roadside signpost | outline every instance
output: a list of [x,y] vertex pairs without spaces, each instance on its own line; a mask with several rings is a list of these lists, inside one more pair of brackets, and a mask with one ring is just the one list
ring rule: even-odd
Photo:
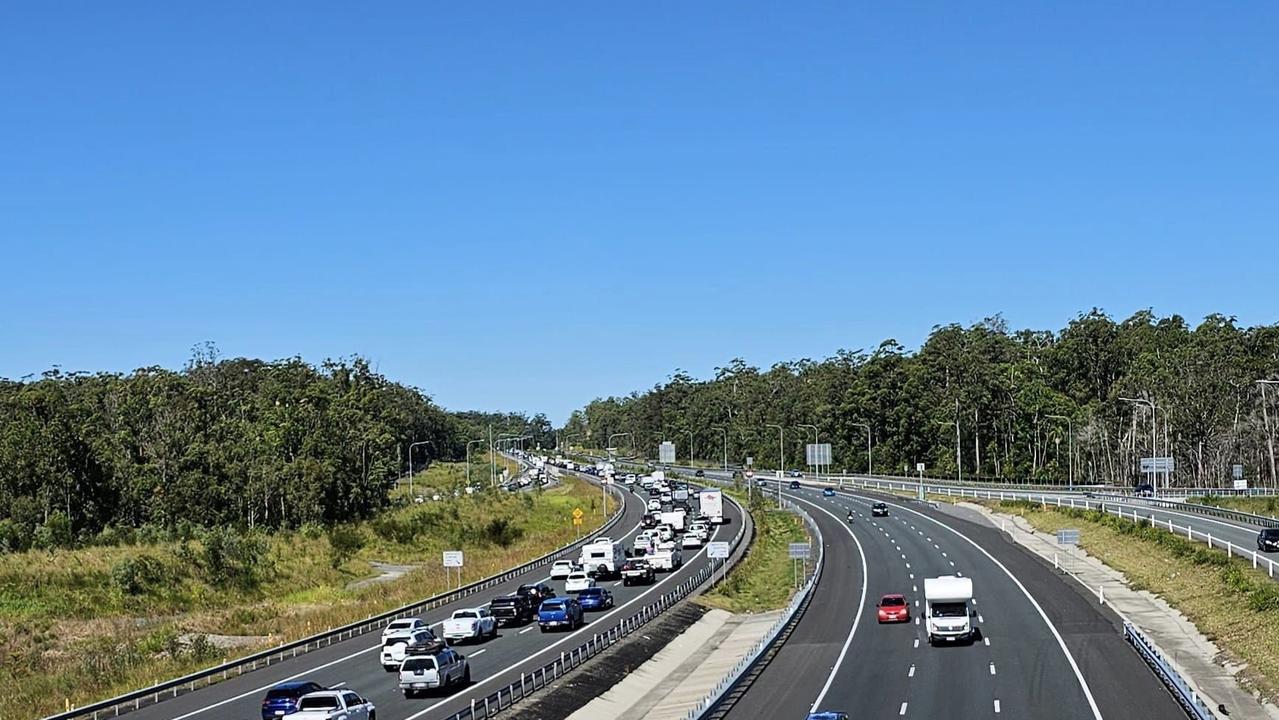
[[659,464],[668,465],[674,464],[676,460],[674,443],[670,441],[665,441],[659,444]]
[[[713,564],[715,560],[720,560],[719,567],[722,573],[726,559],[729,557],[730,546],[728,542],[717,541],[707,543],[707,556]],[[712,579],[712,585],[714,582],[714,570],[713,568]]]
[[[807,560],[810,556],[811,552],[811,547],[809,543],[790,543],[788,546],[788,555],[793,560],[794,572],[794,586],[798,588],[802,578],[806,576]],[[803,572],[800,571],[800,563],[803,562]]]
[[924,462],[919,462],[915,465],[919,476],[918,493],[917,499],[921,502],[924,502],[926,493],[925,489],[923,476],[926,466]]
[[464,552],[459,550],[457,551],[444,551],[442,554],[442,563],[446,573],[446,580],[448,577],[450,568],[457,568],[457,587],[461,588],[462,580],[462,571],[464,564]]
[[[1073,569],[1074,548],[1079,544],[1080,532],[1077,528],[1064,528],[1058,530],[1056,534],[1056,538],[1058,545],[1069,548],[1068,553],[1072,560],[1071,565]],[[1058,567],[1057,555],[1054,553],[1054,569]]]

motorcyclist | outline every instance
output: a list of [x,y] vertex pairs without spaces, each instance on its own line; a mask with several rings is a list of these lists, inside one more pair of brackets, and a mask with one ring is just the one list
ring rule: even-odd
[[852,524],[853,520],[853,512],[850,510],[847,514],[847,522]]

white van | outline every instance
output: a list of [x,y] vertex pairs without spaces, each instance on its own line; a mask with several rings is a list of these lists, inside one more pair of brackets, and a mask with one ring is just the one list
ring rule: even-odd
[[971,578],[950,575],[934,578],[924,578],[926,632],[930,644],[958,641],[972,641],[980,637],[980,630],[972,625],[971,620],[977,613],[969,607],[973,596],[973,587]]

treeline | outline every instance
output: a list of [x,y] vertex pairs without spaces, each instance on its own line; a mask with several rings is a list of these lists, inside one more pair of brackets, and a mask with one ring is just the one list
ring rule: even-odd
[[1232,318],[1212,314],[1194,329],[1178,316],[1160,318],[1143,311],[1119,323],[1095,309],[1076,318],[1062,331],[1010,330],[999,316],[967,328],[957,325],[937,326],[917,353],[908,352],[891,339],[870,352],[842,351],[830,358],[779,363],[764,371],[735,359],[708,380],[696,380],[682,371],[647,392],[596,400],[571,416],[564,431],[583,433],[589,445],[602,446],[611,433],[632,432],[643,455],[653,457],[660,439],[675,441],[680,460],[688,458],[690,439],[697,460],[720,462],[726,430],[730,463],[753,456],[758,467],[776,468],[779,459],[778,432],[770,423],[785,426],[786,468],[804,468],[804,443],[813,441],[813,430],[800,424],[817,425],[821,441],[833,443],[834,470],[867,471],[866,424],[872,429],[875,472],[913,474],[917,462],[926,463],[929,475],[970,477],[1067,482],[1072,428],[1076,481],[1138,483],[1140,457],[1152,455],[1149,406],[1120,399],[1149,400],[1156,406],[1156,456],[1170,452],[1176,462],[1173,484],[1229,486],[1234,463],[1242,464],[1250,482],[1275,485],[1273,450],[1279,414],[1279,385],[1269,388],[1266,408],[1258,380],[1279,378],[1279,325],[1240,328]]
[[0,550],[66,545],[122,531],[224,526],[251,529],[297,528],[305,524],[327,525],[370,517],[389,504],[389,491],[407,467],[410,444],[425,443],[414,448],[414,471],[437,459],[458,460],[464,456],[466,440],[481,437],[471,418],[445,412],[420,391],[391,381],[371,370],[365,360],[330,361],[314,366],[296,358],[272,362],[249,359],[219,359],[214,348],[205,347],[180,372],[153,367],[126,374],[48,372],[34,381],[0,380]]

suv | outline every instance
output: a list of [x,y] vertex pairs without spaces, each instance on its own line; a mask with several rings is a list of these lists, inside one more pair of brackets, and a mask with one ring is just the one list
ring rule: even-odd
[[556,597],[555,591],[549,586],[543,583],[521,585],[516,591],[517,594],[529,597],[531,602],[536,606],[542,601],[546,599]]
[[583,612],[579,602],[575,597],[550,598],[541,604],[538,614],[538,620],[541,631],[546,632],[552,629],[563,628],[570,630],[575,630],[583,624]]
[[882,502],[877,502],[872,505],[872,509],[871,511],[872,517],[886,517],[889,515],[888,506]]
[[412,698],[420,692],[431,689],[443,689],[459,684],[464,686],[470,683],[469,663],[464,656],[449,648],[439,648],[430,654],[414,655],[405,659],[399,669],[399,685],[405,698]]
[[535,615],[535,607],[528,595],[512,594],[493,598],[490,602],[490,611],[496,620],[497,626],[516,625],[521,625],[532,620]]
[[639,559],[630,559],[622,566],[623,585],[628,586],[639,583],[642,584],[651,584],[655,582],[655,571],[651,565],[647,560]]
[[423,648],[439,642],[434,633],[428,629],[421,630],[398,632],[384,638],[380,657],[382,665],[387,672],[392,672],[398,669],[402,661],[410,654],[409,647]]
[[1267,528],[1260,531],[1257,538],[1257,546],[1259,551],[1270,552],[1279,550],[1279,528]]

